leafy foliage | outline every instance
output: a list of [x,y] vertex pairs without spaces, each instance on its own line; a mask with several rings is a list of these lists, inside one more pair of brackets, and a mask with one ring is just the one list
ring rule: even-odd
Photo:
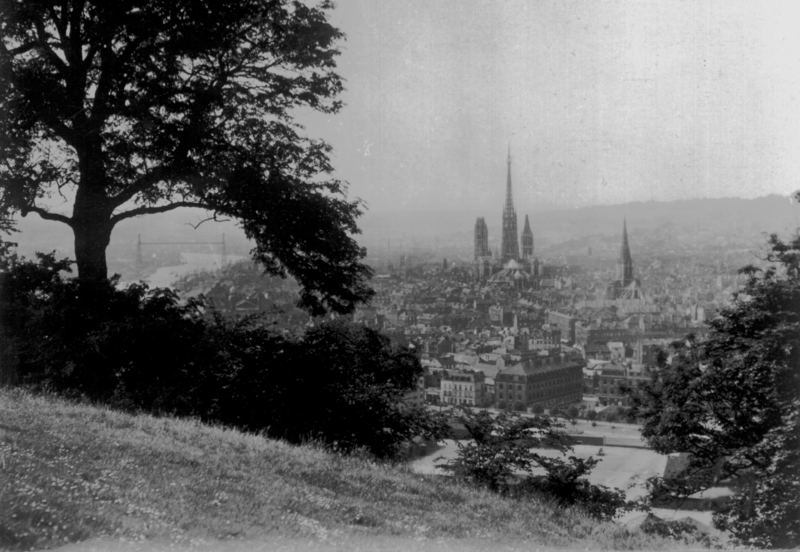
[[694,523],[690,519],[676,520],[664,520],[652,514],[647,514],[647,516],[639,528],[645,533],[693,543],[700,543],[710,547],[713,542],[709,535],[705,533]]
[[744,541],[759,547],[789,548],[796,547],[800,541],[800,400],[795,400],[778,426],[770,430],[752,449],[753,456],[766,459],[766,466],[758,470],[752,470],[752,475],[743,480],[731,506],[728,510],[715,515],[715,521],[721,527],[727,529]]
[[277,430],[272,430],[274,434],[295,442],[307,439],[330,442],[340,449],[352,450],[368,443],[371,452],[380,456],[395,456],[402,444],[417,436],[436,438],[444,431],[442,425],[431,417],[423,407],[404,400],[405,395],[416,389],[422,369],[417,357],[406,349],[393,346],[386,337],[366,327],[343,322],[331,322],[309,330],[289,364],[274,372],[274,379],[268,387],[286,391],[272,396],[268,404],[263,405]]
[[363,449],[376,456],[390,457],[400,452],[402,445],[416,436],[437,436],[442,427],[422,408],[405,401],[405,395],[415,388],[422,368],[411,351],[393,346],[386,337],[366,328],[339,321],[326,323],[295,339],[273,334],[256,316],[232,321],[209,309],[202,300],[181,301],[173,291],[136,284],[120,290],[111,281],[100,287],[93,283],[92,297],[99,298],[103,308],[87,308],[87,295],[80,292],[81,281],[61,278],[71,263],[41,254],[37,262],[11,257],[5,260],[0,310],[5,341],[0,353],[1,367],[14,366],[14,372],[4,379],[98,401],[127,409],[192,416],[267,434],[294,442],[314,440],[344,451]]
[[663,369],[660,380],[648,387],[638,403],[638,410],[645,420],[643,433],[653,447],[660,452],[690,452],[692,460],[688,475],[674,486],[686,494],[707,487],[720,478],[734,476],[738,492],[730,509],[715,516],[717,524],[728,529],[742,541],[761,546],[784,547],[800,545],[800,519],[796,492],[800,484],[798,429],[800,386],[800,234],[786,244],[773,234],[770,239],[769,265],[763,268],[747,267],[741,270],[747,280],[731,306],[712,322],[709,337],[701,343],[690,338],[683,344],[678,344],[670,364]]
[[[580,505],[591,515],[600,519],[612,519],[618,510],[626,504],[623,492],[589,484],[585,477],[599,461],[593,458],[582,459],[574,456],[563,457],[571,448],[571,440],[552,419],[544,416],[529,417],[505,411],[494,414],[484,410],[480,411],[459,409],[458,419],[464,424],[472,439],[465,442],[457,442],[458,456],[440,466],[458,478],[500,493],[521,496],[532,494],[544,494],[563,506]],[[541,453],[535,449],[550,448],[559,452],[561,457]]]
[[[326,21],[327,1],[315,8],[290,0],[223,0],[202,3],[191,0],[135,0],[107,1],[40,0],[0,2],[0,199],[0,215],[37,213],[43,218],[68,224],[75,234],[78,277],[102,283],[107,277],[105,253],[113,226],[127,218],[196,206],[240,221],[245,233],[257,243],[252,255],[272,274],[292,274],[303,285],[302,305],[316,313],[328,308],[341,313],[371,294],[365,283],[371,271],[360,261],[365,254],[353,238],[361,204],[345,199],[345,184],[330,177],[329,145],[301,136],[301,127],[291,119],[294,108],[308,108],[330,114],[338,111],[342,80],[335,71],[336,45],[343,35]],[[73,201],[71,215],[48,211],[45,199],[56,193]]]

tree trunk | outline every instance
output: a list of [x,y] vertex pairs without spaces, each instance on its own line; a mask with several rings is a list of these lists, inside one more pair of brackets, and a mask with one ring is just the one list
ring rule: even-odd
[[106,249],[109,243],[112,228],[111,219],[112,208],[110,208],[104,194],[88,192],[79,188],[77,193],[73,211],[72,224],[75,241],[75,254],[79,280],[88,283],[104,282],[108,276],[106,257]]
[[75,237],[75,254],[79,280],[86,282],[98,282],[106,280],[108,275],[106,256],[106,249],[110,240],[110,224],[105,225],[97,224],[74,224],[73,229]]

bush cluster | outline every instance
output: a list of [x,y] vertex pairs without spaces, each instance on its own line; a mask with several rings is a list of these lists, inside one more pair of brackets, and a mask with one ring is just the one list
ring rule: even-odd
[[182,301],[172,290],[152,289],[141,283],[122,287],[115,281],[90,286],[61,276],[70,269],[70,262],[40,253],[36,262],[9,255],[3,257],[0,305],[3,346],[0,351],[3,380],[85,398],[125,409],[194,417],[266,434],[293,442],[316,441],[344,451],[365,450],[379,457],[393,457],[412,436],[433,434],[439,427],[423,409],[403,399],[415,386],[422,370],[416,356],[373,330],[343,321],[330,321],[308,330],[302,337],[284,337],[273,332],[256,317],[232,321],[211,310],[201,298]]
[[[623,491],[590,484],[586,477],[599,461],[593,458],[584,459],[566,455],[571,449],[571,440],[557,423],[547,416],[526,417],[512,412],[493,413],[460,409],[457,415],[472,437],[471,441],[457,442],[458,456],[440,466],[457,478],[499,493],[519,497],[535,495],[544,496],[562,506],[579,506],[595,518],[609,520],[613,518],[619,509],[627,506]],[[541,449],[553,449],[561,454],[555,455],[541,453]]]

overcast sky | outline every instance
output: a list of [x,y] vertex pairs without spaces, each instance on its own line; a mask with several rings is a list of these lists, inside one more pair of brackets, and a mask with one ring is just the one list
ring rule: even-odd
[[700,197],[753,197],[773,193],[787,194],[800,187],[800,34],[797,30],[800,2],[713,1],[415,0],[339,0],[330,19],[348,35],[338,67],[346,81],[345,107],[337,116],[305,118],[309,133],[331,141],[338,176],[350,182],[350,195],[364,199],[371,210],[451,208],[503,208],[506,149],[511,142],[515,196],[518,213],[556,207]]

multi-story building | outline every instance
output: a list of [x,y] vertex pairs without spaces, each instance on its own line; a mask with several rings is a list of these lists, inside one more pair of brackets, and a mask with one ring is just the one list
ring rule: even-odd
[[652,380],[652,372],[646,367],[629,363],[621,363],[613,362],[597,367],[592,378],[593,392],[602,404],[621,404],[626,405],[630,403],[631,393]]
[[528,340],[528,350],[536,351],[549,350],[560,350],[561,346],[561,329],[544,327],[532,331]]
[[585,346],[588,344],[600,344],[604,345],[610,341],[621,342],[628,344],[636,340],[639,333],[624,327],[594,327],[590,325],[586,325],[580,321],[575,324],[575,343],[580,346]]
[[561,330],[561,338],[570,344],[575,342],[575,328],[576,320],[573,316],[556,311],[547,311],[546,319],[548,324]]
[[497,406],[501,408],[526,408],[538,405],[549,408],[580,402],[582,398],[583,364],[581,360],[572,356],[566,357],[560,354],[550,354],[528,358],[521,362],[502,368],[495,377],[495,396]]
[[485,382],[485,376],[483,372],[471,370],[444,370],[441,377],[440,400],[441,404],[461,405],[470,406],[485,406],[487,403],[487,396]]

